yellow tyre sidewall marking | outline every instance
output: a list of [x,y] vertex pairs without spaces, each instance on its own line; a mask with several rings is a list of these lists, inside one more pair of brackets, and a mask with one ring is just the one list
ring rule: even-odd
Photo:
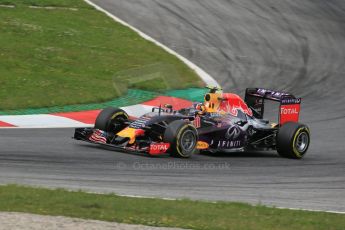
[[126,117],[127,119],[128,117],[128,115],[126,113],[122,112],[118,112],[114,114],[113,114],[111,118],[111,120],[112,120],[118,116],[122,116],[121,115]]
[[301,153],[296,149],[295,144],[297,138],[299,134],[303,131],[304,131],[308,134],[309,142],[310,140],[310,133],[308,128],[306,127],[301,127],[301,129],[300,127],[294,135],[294,138],[292,143],[293,151],[296,157],[298,158],[302,158],[303,154],[302,156]]
[[195,130],[194,126],[193,126],[189,124],[188,124],[184,126],[180,129],[176,138],[176,149],[179,155],[183,157],[188,157],[180,151],[180,145],[179,141],[184,130],[188,128],[190,128],[194,130]]

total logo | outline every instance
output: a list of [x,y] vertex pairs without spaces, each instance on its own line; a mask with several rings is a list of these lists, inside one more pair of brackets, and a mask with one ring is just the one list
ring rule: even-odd
[[299,114],[299,111],[298,113],[297,108],[281,108],[281,114],[286,115],[295,114]]
[[169,143],[154,143],[150,145],[149,153],[152,154],[157,154],[164,153],[169,149],[170,145]]

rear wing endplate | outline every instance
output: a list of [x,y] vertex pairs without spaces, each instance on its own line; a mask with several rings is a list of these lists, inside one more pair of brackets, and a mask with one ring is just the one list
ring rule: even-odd
[[298,122],[300,110],[301,98],[297,98],[293,95],[288,93],[266,89],[260,88],[247,88],[245,95],[245,101],[249,107],[253,112],[254,117],[259,119],[263,119],[264,111],[264,106],[265,100],[275,101],[280,103],[279,112],[279,124],[282,125],[287,122]]

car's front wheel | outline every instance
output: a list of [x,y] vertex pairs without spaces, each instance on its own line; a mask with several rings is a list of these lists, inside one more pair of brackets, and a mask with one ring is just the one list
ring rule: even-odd
[[288,122],[281,127],[278,132],[277,139],[277,151],[279,155],[283,157],[297,159],[301,159],[306,153],[309,147],[310,143],[310,133],[309,129],[306,125],[293,122]]
[[192,125],[184,121],[177,120],[170,123],[166,129],[164,133],[163,141],[169,143],[170,143],[170,155],[175,157],[190,158],[195,151],[195,150],[198,139],[198,134],[196,128]]
[[126,126],[125,123],[129,118],[128,114],[123,110],[118,108],[110,107],[107,108],[102,110],[96,119],[96,120],[94,128],[102,130],[108,132],[112,132],[116,133],[120,131]]

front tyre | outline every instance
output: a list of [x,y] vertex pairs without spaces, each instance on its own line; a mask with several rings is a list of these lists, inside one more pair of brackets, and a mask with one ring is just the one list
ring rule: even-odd
[[103,109],[97,117],[96,120],[95,125],[95,129],[103,130],[103,131],[116,133],[120,131],[126,126],[125,122],[129,121],[129,117],[128,115],[124,110],[117,108],[112,107],[108,107],[108,108]]
[[172,122],[171,122],[166,129],[164,133],[163,141],[169,143],[170,143],[170,155],[176,157],[187,158],[191,157],[194,152],[195,152],[195,148],[198,140],[198,136],[197,131],[194,126],[181,120],[177,120]]
[[277,151],[280,156],[288,158],[297,159],[301,159],[306,153],[308,149],[310,142],[310,133],[309,129],[306,125],[293,122],[288,122],[282,126],[279,130],[277,137]]

